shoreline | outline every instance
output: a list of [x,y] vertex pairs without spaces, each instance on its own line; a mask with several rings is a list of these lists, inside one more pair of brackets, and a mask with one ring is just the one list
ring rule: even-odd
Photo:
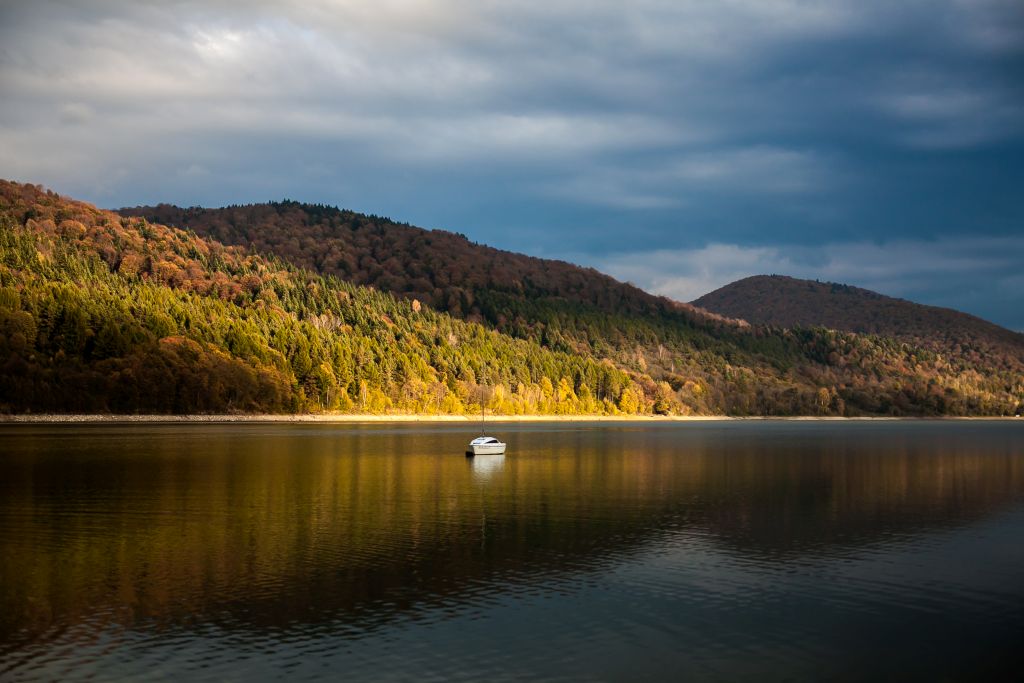
[[[0,424],[135,424],[272,423],[311,423],[334,424],[378,423],[478,423],[478,416],[460,415],[375,414],[219,414],[155,415],[79,414],[22,414],[18,415],[0,415]],[[918,417],[863,416],[853,417],[827,416],[738,416],[716,415],[709,416],[597,415],[494,415],[487,418],[488,423],[552,422],[642,422],[649,423],[735,421],[942,421],[958,420],[1010,421],[1019,420],[1024,423],[1024,418],[1009,416],[940,416]]]

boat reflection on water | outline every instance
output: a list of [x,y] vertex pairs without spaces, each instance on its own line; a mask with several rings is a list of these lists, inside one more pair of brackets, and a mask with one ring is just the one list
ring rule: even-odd
[[488,478],[500,472],[504,468],[505,458],[504,453],[498,454],[485,454],[470,456],[466,458],[470,463],[474,477],[481,478]]

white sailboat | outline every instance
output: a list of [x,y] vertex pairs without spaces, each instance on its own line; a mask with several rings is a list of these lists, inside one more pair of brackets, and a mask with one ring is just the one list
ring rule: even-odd
[[488,436],[484,434],[485,409],[482,403],[481,422],[481,436],[473,439],[467,448],[466,453],[467,456],[483,455],[495,455],[504,454],[506,449],[506,444],[494,437]]

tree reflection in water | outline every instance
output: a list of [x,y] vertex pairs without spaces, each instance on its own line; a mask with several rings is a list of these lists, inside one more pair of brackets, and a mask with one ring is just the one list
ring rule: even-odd
[[252,639],[301,624],[366,639],[395,619],[436,613],[454,615],[524,586],[547,586],[601,571],[652,549],[692,542],[749,563],[778,566],[831,558],[886,544],[898,546],[926,533],[968,525],[1020,503],[1024,494],[1024,466],[1019,425],[962,423],[726,423],[659,425],[509,425],[517,447],[506,456],[463,457],[465,433],[452,426],[211,425],[3,427],[0,482],[0,655],[11,659],[73,629],[145,631],[209,624]]

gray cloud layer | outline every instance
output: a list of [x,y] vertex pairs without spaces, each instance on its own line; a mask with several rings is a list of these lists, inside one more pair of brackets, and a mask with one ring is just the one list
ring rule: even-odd
[[[737,255],[767,250],[783,255],[836,244],[993,243],[1024,234],[1024,210],[1018,197],[1024,176],[1024,11],[1016,0],[820,0],[734,0],[712,3],[695,0],[466,2],[417,0],[276,2],[83,0],[0,4],[0,174],[37,182],[109,206],[165,201],[183,204],[220,204],[288,197],[383,213],[426,226],[448,227],[503,247],[615,264],[615,254],[646,252],[693,254],[714,245],[736,245]],[[1008,313],[1014,305],[990,305],[1002,285],[979,264],[975,297],[943,300],[1021,329],[1024,315]],[[912,290],[930,301],[944,296],[942,267],[886,279],[890,293]],[[867,248],[849,256],[852,275],[878,257]]]

